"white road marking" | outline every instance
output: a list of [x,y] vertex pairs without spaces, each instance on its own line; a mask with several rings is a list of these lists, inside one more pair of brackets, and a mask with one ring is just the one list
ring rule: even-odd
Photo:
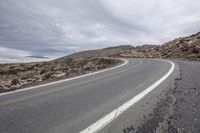
[[171,65],[171,67],[169,71],[160,79],[143,91],[137,95],[127,102],[117,108],[99,120],[91,125],[87,128],[80,132],[81,133],[96,133],[106,126],[110,123],[125,111],[128,109],[143,98],[144,97],[153,90],[165,80],[170,76],[173,71],[175,67],[174,63],[171,61],[164,60],[170,63]]
[[124,63],[114,67],[109,68],[94,72],[86,74],[79,76],[78,76],[71,78],[66,79],[53,82],[45,84],[35,86],[21,89],[13,91],[2,93],[1,92],[0,96],[2,96],[15,93],[29,90],[35,89],[37,88],[51,85],[64,82],[67,81],[69,81],[85,77],[96,74],[107,71],[121,67],[129,63],[129,61],[125,59],[120,59],[124,61]]

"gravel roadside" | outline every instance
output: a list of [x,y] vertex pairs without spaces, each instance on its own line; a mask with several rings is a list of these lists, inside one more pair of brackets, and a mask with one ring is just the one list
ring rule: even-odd
[[158,102],[152,113],[146,118],[144,123],[139,126],[138,127],[134,132],[139,133],[200,133],[200,62],[184,61],[177,60],[176,62],[177,62],[180,67],[180,77],[176,79],[175,86],[175,88],[170,88],[168,92],[165,94],[165,98],[161,99],[159,103]]

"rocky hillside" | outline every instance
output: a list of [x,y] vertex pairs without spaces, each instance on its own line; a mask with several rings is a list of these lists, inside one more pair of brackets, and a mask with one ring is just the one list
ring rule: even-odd
[[131,49],[127,50],[123,50],[118,53],[116,53],[115,57],[133,57],[152,58],[175,58],[193,60],[200,61],[200,31],[199,33],[186,37],[178,38],[172,41],[166,43],[162,45],[146,45],[138,47],[135,47]]
[[128,57],[135,58],[173,58],[193,60],[200,61],[200,31],[199,33],[186,37],[178,38],[172,41],[166,43],[162,45],[146,45],[134,47],[129,45],[127,45],[112,47],[102,49],[85,51],[72,54],[52,61],[46,62],[29,63],[11,64],[0,64],[0,91],[5,91],[14,89],[18,89],[23,87],[47,81],[52,80],[74,76],[109,67],[118,63],[119,63],[119,60],[115,60],[100,58],[98,57],[121,57],[130,58]]
[[13,90],[18,89],[29,86],[34,84],[38,84],[53,80],[54,80],[71,77],[87,73],[116,65],[118,63],[120,63],[120,60],[111,59],[99,58],[93,58],[87,57],[89,58],[83,57],[85,58],[79,58],[75,59],[73,58],[59,59],[52,61],[46,62],[26,63],[4,64],[0,64],[0,92]]
[[200,60],[200,31],[199,33],[192,35],[188,37],[178,38],[172,41],[165,43],[161,48],[159,52],[161,53],[162,57],[169,58],[184,58],[192,60]]
[[172,41],[165,43],[162,45],[146,45],[134,47],[130,45],[125,45],[113,47],[106,48],[102,49],[85,51],[77,53],[61,58],[61,59],[65,59],[71,57],[75,58],[86,57],[111,57],[138,58],[173,58],[193,60],[200,61],[200,31],[199,33],[186,37],[184,37],[178,38]]

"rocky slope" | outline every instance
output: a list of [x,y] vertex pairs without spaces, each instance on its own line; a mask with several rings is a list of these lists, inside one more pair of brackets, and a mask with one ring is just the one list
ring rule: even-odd
[[192,60],[200,60],[200,31],[199,33],[192,35],[188,37],[179,38],[164,44],[161,48],[160,51],[161,55],[166,58],[184,58]]
[[138,58],[165,58],[184,59],[200,61],[200,31],[199,33],[186,37],[184,37],[178,38],[172,41],[165,43],[162,45],[146,45],[134,47],[130,45],[125,45],[113,47],[106,48],[102,49],[85,51],[73,54],[62,58],[63,59],[70,57],[76,58],[85,57],[111,57]]
[[154,45],[146,45],[138,47],[133,48],[128,50],[123,50],[118,53],[116,53],[115,57],[130,57],[155,58],[167,58],[184,59],[200,61],[200,31],[199,33],[186,37],[178,38],[174,40],[158,46]]
[[85,58],[81,58],[73,59],[75,58],[58,59],[53,61],[45,62],[25,63],[4,64],[0,64],[0,92],[8,91],[18,89],[29,86],[35,84],[41,83],[47,81],[53,80],[70,77],[83,74],[109,67],[118,63],[120,63],[120,60],[111,59],[99,58],[89,58],[83,57]]

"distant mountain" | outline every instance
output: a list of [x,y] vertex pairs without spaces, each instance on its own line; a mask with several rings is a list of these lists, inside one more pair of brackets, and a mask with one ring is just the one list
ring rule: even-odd
[[118,53],[120,53],[122,51],[134,49],[134,47],[130,45],[119,45],[121,46],[110,47],[101,49],[93,50],[89,50],[76,53],[66,56],[56,59],[57,60],[64,60],[68,58],[79,58],[94,57],[112,57]]

